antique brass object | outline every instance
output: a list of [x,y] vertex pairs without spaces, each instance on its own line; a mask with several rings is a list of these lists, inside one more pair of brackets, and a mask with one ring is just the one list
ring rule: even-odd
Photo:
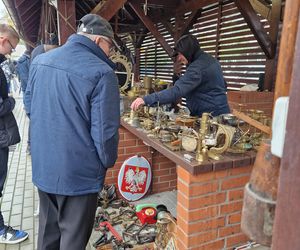
[[147,96],[150,92],[152,88],[152,77],[146,76],[145,75],[143,81],[144,85],[145,93]]
[[150,119],[145,119],[143,122],[143,128],[147,130],[150,130],[154,128],[154,122]]
[[208,129],[208,124],[209,114],[207,113],[203,113],[202,116],[201,121],[200,130],[198,134],[198,142],[196,156],[196,160],[200,162],[206,161],[208,160],[207,147],[205,144],[205,137],[207,133]]
[[193,127],[194,127],[195,122],[197,118],[196,117],[184,116],[179,116],[181,117],[177,117],[175,121],[175,123],[182,126]]
[[[131,72],[132,74],[132,63],[128,61],[127,57],[123,55],[122,56],[119,52],[115,52],[110,58],[117,66],[116,74],[121,74],[126,76],[124,83],[120,86],[120,90],[123,91],[124,91],[129,87]],[[119,68],[118,66],[121,66],[119,70],[117,69]],[[121,70],[123,71],[120,71]]]
[[188,129],[190,130],[182,131],[184,132],[180,133],[181,139],[181,145],[184,150],[188,152],[195,152],[197,148],[198,142],[198,135],[196,131],[192,129],[193,130]]
[[220,135],[224,135],[224,144],[220,147],[211,147],[208,152],[208,156],[213,159],[215,160],[219,160],[222,158],[221,154],[223,153],[230,147],[231,143],[235,130],[235,128],[228,126],[216,123],[217,127],[218,125],[218,130],[216,136],[216,140]]
[[128,97],[133,98],[140,96],[139,95],[139,88],[137,86],[133,86],[131,90],[127,92]]

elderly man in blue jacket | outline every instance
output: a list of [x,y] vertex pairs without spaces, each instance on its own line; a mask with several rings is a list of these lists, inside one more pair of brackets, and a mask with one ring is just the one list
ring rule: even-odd
[[97,194],[103,185],[107,169],[113,166],[117,157],[118,141],[118,131],[120,119],[120,111],[118,81],[114,69],[114,65],[108,57],[115,43],[112,28],[108,22],[98,15],[88,14],[81,19],[78,28],[77,34],[71,35],[65,44],[61,47],[39,56],[32,62],[26,94],[30,97],[26,106],[31,118],[31,144],[33,183],[38,187],[40,202],[38,249],[85,249],[92,230],[97,201]]
[[200,49],[199,43],[195,37],[189,34],[181,37],[175,45],[174,56],[177,64],[178,62],[187,66],[186,72],[176,81],[174,86],[168,89],[148,95],[143,98],[138,98],[132,103],[131,108],[135,110],[139,108],[142,105],[152,106],[158,104],[156,103],[163,104],[174,103],[184,96],[186,99],[186,103],[193,116],[200,116],[205,112],[211,113],[214,116],[230,112],[227,100],[225,83],[219,62],[214,58]]

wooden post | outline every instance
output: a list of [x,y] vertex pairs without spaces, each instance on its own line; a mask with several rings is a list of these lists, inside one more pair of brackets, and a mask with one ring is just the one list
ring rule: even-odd
[[71,34],[76,33],[76,19],[75,4],[75,0],[57,0],[57,7],[58,23],[59,43],[61,45],[65,43],[68,38]]
[[285,6],[285,10],[284,17],[283,26],[280,45],[279,56],[278,60],[277,71],[274,100],[281,96],[288,96],[290,91],[291,78],[292,74],[294,58],[295,47],[296,37],[298,26],[299,14],[300,4],[300,0],[287,0]]
[[[282,86],[278,90],[285,88],[287,89],[283,91],[277,91],[276,95],[288,93],[290,97],[284,149],[281,161],[277,204],[275,214],[275,218],[272,242],[272,250],[293,249],[298,249],[300,245],[300,198],[300,164],[299,145],[300,135],[299,130],[300,118],[299,114],[300,104],[300,74],[299,70],[300,58],[300,19],[295,23],[295,15],[299,18],[299,12],[300,0],[287,0],[284,20],[284,31],[291,30],[296,31],[286,35],[287,37],[282,36],[282,41],[280,55],[279,65],[284,66],[282,70],[278,68],[277,80],[281,80]],[[289,46],[283,47],[285,41],[290,41]],[[290,64],[283,65],[284,61]]]

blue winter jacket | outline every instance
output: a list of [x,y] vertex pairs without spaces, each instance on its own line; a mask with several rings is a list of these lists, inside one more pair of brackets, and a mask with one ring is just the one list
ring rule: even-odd
[[112,167],[117,157],[118,141],[118,131],[120,119],[120,101],[117,77],[113,70],[114,65],[94,42],[84,36],[75,34],[70,37],[65,45],[61,47],[40,55],[32,62],[26,95],[28,96],[26,106],[31,118],[31,146],[33,183],[42,191],[55,194],[72,196],[98,192],[102,188],[107,168]]
[[198,49],[194,56],[193,61],[188,66],[185,74],[176,81],[174,86],[168,89],[145,96],[144,99],[145,104],[151,106],[157,104],[164,104],[176,102],[179,98],[185,97],[187,105],[193,116],[201,116],[204,111],[210,113],[214,116],[230,112],[227,100],[225,83],[219,62],[214,58],[200,49]]

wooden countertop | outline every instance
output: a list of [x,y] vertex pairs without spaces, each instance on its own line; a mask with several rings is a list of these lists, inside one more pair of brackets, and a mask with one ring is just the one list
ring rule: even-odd
[[[218,161],[209,159],[207,162],[200,163],[194,159],[190,162],[184,159],[183,155],[186,151],[174,151],[170,150],[165,146],[157,139],[151,138],[144,133],[142,129],[138,129],[132,126],[125,122],[121,118],[121,125],[126,129],[139,138],[147,145],[153,148],[169,159],[189,172],[194,175],[213,171],[222,170],[239,167],[246,166],[253,164],[256,156],[256,151],[249,151],[243,154],[234,154],[228,153],[222,154],[223,159]],[[195,153],[186,152],[194,157],[195,157]]]

